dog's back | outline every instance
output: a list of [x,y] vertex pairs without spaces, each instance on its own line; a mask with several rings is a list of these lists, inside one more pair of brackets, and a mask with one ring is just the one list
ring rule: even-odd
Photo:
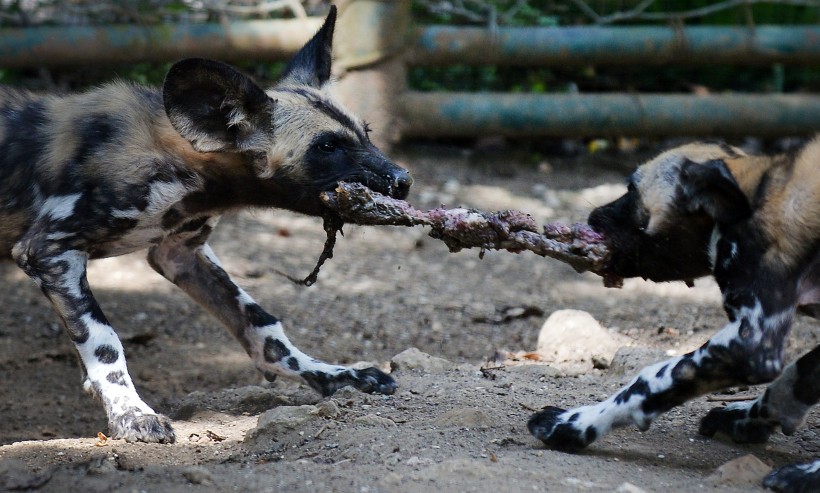
[[[116,82],[78,94],[63,95],[37,94],[11,89],[0,90],[0,245],[0,257],[9,259],[12,248],[32,223],[46,216],[73,223],[65,228],[77,235],[76,241],[86,244],[101,243],[90,251],[91,257],[114,255],[144,247],[152,234],[159,234],[157,215],[198,182],[179,149],[190,147],[173,129],[165,114],[160,93],[155,90],[123,82]],[[129,231],[139,226],[142,231],[136,237],[122,241]]]

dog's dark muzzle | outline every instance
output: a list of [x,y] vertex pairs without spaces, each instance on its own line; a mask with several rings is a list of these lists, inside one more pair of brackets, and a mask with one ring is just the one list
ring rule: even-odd
[[410,188],[414,181],[409,172],[403,168],[387,160],[371,162],[364,165],[365,171],[362,176],[350,181],[356,181],[361,183],[376,192],[398,199],[404,199],[408,196]]
[[388,195],[398,199],[405,199],[409,193],[410,188],[414,181],[411,175],[404,169],[399,168],[396,172],[391,175],[391,179],[392,183]]
[[690,215],[671,228],[660,234],[650,235],[646,233],[646,222],[635,212],[634,199],[628,194],[613,202],[597,208],[589,215],[588,222],[593,229],[607,238],[610,249],[610,256],[608,264],[602,271],[625,278],[640,277],[657,282],[694,279],[709,274],[710,266],[707,247],[713,223],[703,216]]

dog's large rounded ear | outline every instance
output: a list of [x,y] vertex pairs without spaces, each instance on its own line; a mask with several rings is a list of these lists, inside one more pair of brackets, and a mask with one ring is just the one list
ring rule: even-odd
[[162,91],[165,111],[173,126],[180,135],[191,143],[195,150],[202,152],[227,151],[231,152],[260,151],[269,146],[273,133],[273,101],[248,77],[229,65],[211,60],[192,58],[177,62],[170,68],[163,85]]
[[294,57],[285,68],[280,84],[291,85],[304,85],[318,89],[330,80],[332,56],[332,41],[337,13],[336,6],[331,6],[330,11],[321,28],[313,37]]
[[698,163],[687,160],[681,167],[680,178],[684,202],[690,212],[702,211],[714,218],[716,222],[726,224],[736,222],[745,218],[751,214],[751,207],[748,199],[741,189],[724,161],[719,158],[702,163]]

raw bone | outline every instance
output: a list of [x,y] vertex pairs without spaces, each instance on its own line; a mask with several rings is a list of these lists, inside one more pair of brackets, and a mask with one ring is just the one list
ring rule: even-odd
[[335,191],[321,193],[321,200],[346,222],[363,225],[428,226],[432,229],[430,236],[443,241],[453,253],[466,248],[505,250],[513,252],[530,251],[538,255],[557,259],[570,265],[578,272],[591,271],[601,275],[607,287],[620,287],[622,279],[606,273],[604,269],[609,253],[604,237],[585,224],[577,223],[571,226],[559,224],[547,224],[540,233],[531,215],[512,210],[490,213],[473,209],[459,208],[450,209],[438,208],[426,211],[417,210],[407,202],[379,194],[360,184],[352,183],[340,183]]

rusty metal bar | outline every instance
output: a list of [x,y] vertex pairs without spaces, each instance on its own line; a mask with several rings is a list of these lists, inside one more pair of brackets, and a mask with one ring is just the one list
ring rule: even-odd
[[168,61],[191,56],[199,56],[228,60],[248,59],[261,60],[284,60],[295,53],[320,28],[322,20],[317,18],[196,24],[167,24],[151,26],[126,25],[102,27],[74,26],[18,28],[0,28],[0,67],[7,68],[38,66],[61,66],[88,63],[96,64],[149,61]]
[[479,28],[444,26],[429,26],[418,28],[413,45],[409,52],[408,64],[429,66],[455,64],[492,65],[642,64],[688,63],[695,64],[769,64],[773,63],[820,64],[820,25],[802,26],[757,26],[753,28],[699,26],[678,28],[650,26],[610,27],[500,28],[496,31]]
[[670,95],[598,94],[572,95],[535,95],[499,93],[431,93],[407,92],[400,99],[405,125],[402,135],[406,137],[421,136],[451,137],[456,136],[501,135],[521,137],[532,136],[614,136],[625,135],[660,136],[664,135],[717,136],[739,135],[780,136],[811,134],[820,129],[820,96],[802,95],[759,95],[741,94],[706,96]]

